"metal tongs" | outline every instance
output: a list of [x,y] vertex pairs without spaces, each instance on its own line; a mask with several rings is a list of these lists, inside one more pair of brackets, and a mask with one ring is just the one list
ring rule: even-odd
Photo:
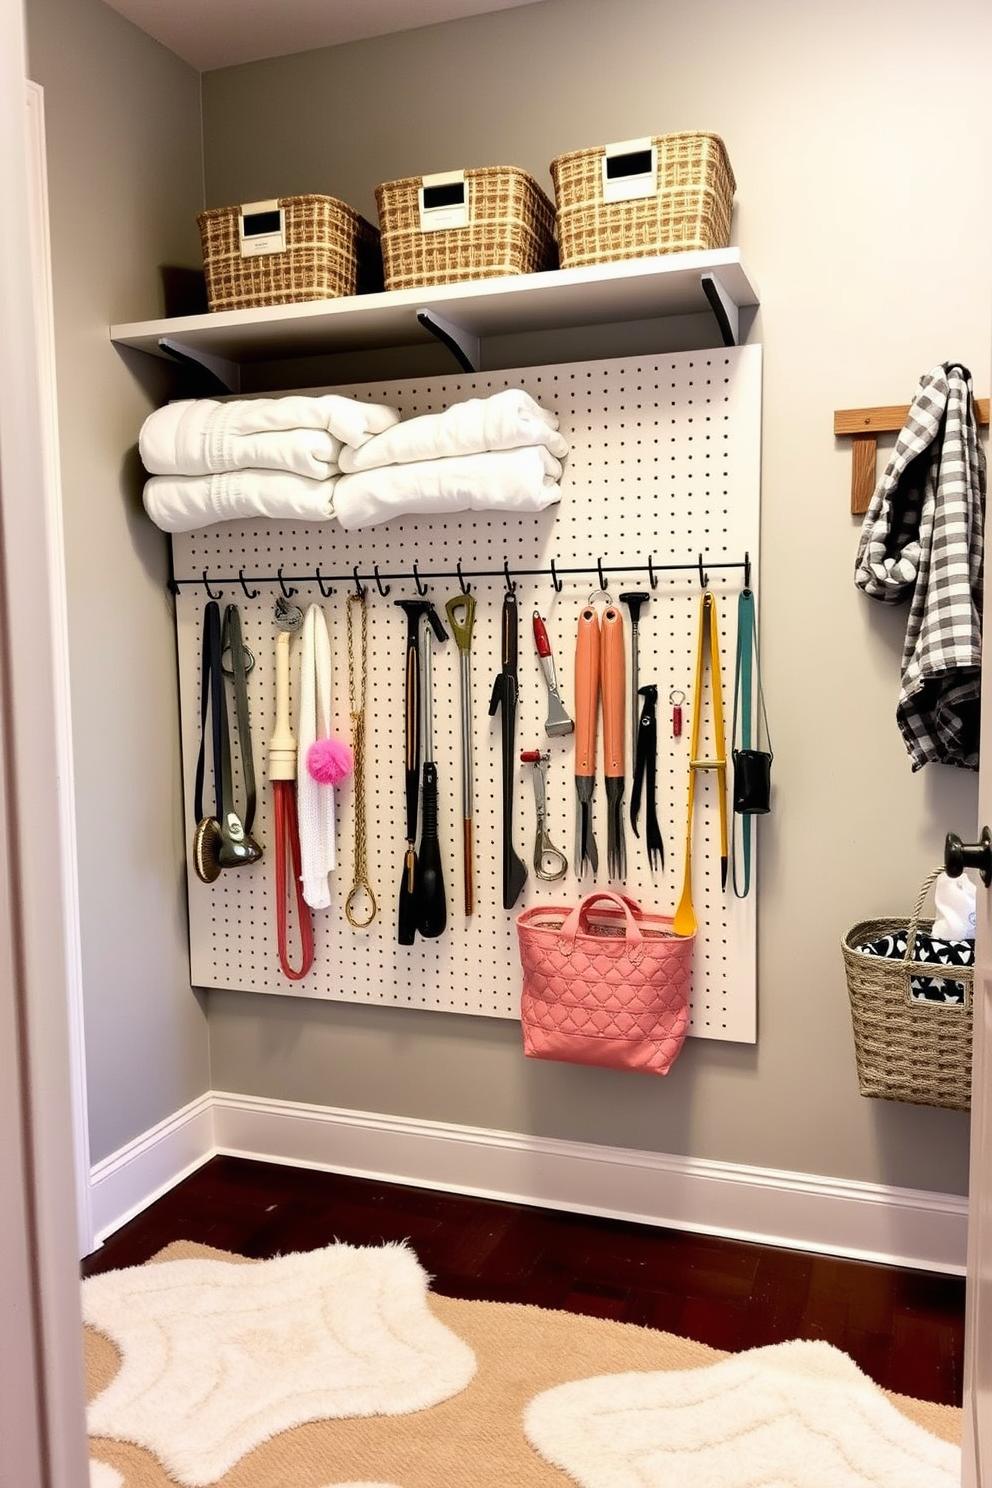
[[564,876],[568,867],[568,856],[551,842],[547,827],[546,782],[545,768],[550,758],[550,751],[528,750],[520,753],[520,761],[534,765],[533,777],[536,813],[536,834],[533,861],[535,872],[538,877],[546,881],[556,881]]

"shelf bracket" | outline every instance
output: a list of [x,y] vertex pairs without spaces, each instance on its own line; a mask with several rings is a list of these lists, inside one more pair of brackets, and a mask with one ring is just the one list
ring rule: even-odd
[[[878,438],[879,434],[898,434],[905,427],[910,410],[908,404],[855,409],[837,410],[834,414],[834,434],[839,437],[850,437],[852,445],[852,476],[850,498],[851,515],[862,516],[868,511],[875,488]],[[990,399],[975,399],[976,420],[981,427],[989,425]]]
[[725,346],[738,346],[740,337],[739,307],[729,294],[718,276],[711,271],[701,275],[701,285],[717,323]]
[[417,319],[420,325],[447,347],[465,373],[473,373],[479,370],[481,358],[480,338],[471,334],[455,323],[427,308],[423,308],[417,311]]
[[218,383],[217,392],[236,393],[240,391],[240,367],[238,363],[229,360],[198,349],[190,349],[169,337],[159,337],[158,342],[159,349],[171,359],[185,366],[205,372]]

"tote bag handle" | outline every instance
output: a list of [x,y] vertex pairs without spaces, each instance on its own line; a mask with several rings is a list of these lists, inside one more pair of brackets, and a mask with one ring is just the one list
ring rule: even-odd
[[580,930],[586,928],[590,909],[594,904],[604,901],[619,909],[625,917],[625,940],[643,943],[643,936],[634,916],[640,913],[640,907],[633,899],[608,891],[599,891],[587,895],[571,912],[560,928],[559,941],[563,950],[572,951],[575,938]]

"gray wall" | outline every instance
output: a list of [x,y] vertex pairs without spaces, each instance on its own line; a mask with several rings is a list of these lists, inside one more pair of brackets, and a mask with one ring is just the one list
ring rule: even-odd
[[97,0],[28,0],[30,72],[45,92],[67,579],[91,1157],[97,1161],[203,1092],[209,1085],[206,1022],[188,982],[173,628],[165,541],[141,513],[135,443],[142,419],[166,391],[165,383],[144,386],[107,339],[110,323],[164,314],[159,266],[200,262],[195,215],[202,205],[199,75]]
[[831,436],[834,408],[908,401],[922,371],[950,356],[971,364],[979,394],[989,394],[992,105],[987,70],[992,14],[984,0],[966,0],[945,27],[923,0],[785,7],[780,0],[715,0],[705,8],[646,0],[546,0],[522,9],[205,75],[203,91],[207,204],[212,206],[297,192],[329,192],[374,215],[374,184],[407,174],[494,163],[525,165],[550,189],[548,161],[565,150],[674,129],[709,128],[725,137],[739,182],[735,237],[763,294],[755,335],[765,344],[761,601],[767,690],[776,750],[775,816],[760,825],[759,1043],[753,1049],[692,1040],[666,1082],[523,1061],[517,1027],[494,1021],[215,992],[208,998],[214,1088],[950,1192],[966,1189],[967,1117],[864,1100],[858,1097],[838,936],[856,918],[908,908],[947,831],[975,828],[975,777],[936,767],[912,776],[893,719],[903,615],[880,613],[852,588],[857,527],[848,514],[849,449]]
[[[974,778],[932,768],[912,777],[892,721],[902,617],[869,608],[850,583],[857,529],[847,514],[848,452],[830,434],[833,408],[908,400],[920,372],[950,355],[971,363],[979,393],[989,393],[991,124],[986,62],[992,19],[983,0],[970,0],[941,28],[921,0],[840,3],[808,17],[768,0],[674,8],[645,0],[549,0],[513,11],[205,76],[202,87],[207,193],[201,194],[200,79],[97,0],[27,0],[32,74],[46,90],[69,598],[92,1156],[98,1160],[211,1085],[249,1093],[954,1192],[966,1188],[967,1120],[963,1115],[865,1102],[857,1094],[837,937],[856,917],[906,907],[948,828],[969,834],[976,824]],[[411,172],[504,162],[527,166],[548,184],[547,162],[564,149],[679,128],[713,128],[726,138],[739,182],[735,237],[763,293],[755,335],[765,343],[762,622],[776,752],[776,814],[761,826],[760,1040],[754,1049],[691,1041],[667,1082],[524,1062],[517,1029],[500,1022],[217,992],[209,994],[210,1071],[201,1006],[188,989],[172,629],[164,542],[140,514],[134,444],[142,418],[166,391],[109,346],[108,323],[161,315],[160,265],[198,263],[194,216],[199,207],[296,191],[329,191],[373,214],[375,183]]]

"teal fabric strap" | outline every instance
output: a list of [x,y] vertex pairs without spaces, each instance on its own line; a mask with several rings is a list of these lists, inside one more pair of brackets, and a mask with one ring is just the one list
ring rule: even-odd
[[[761,718],[766,738],[768,734],[767,718],[761,684],[754,597],[753,591],[746,587],[739,595],[732,734],[731,739],[732,754],[737,748],[749,751],[752,747],[753,691],[756,679]],[[732,855],[733,887],[736,897],[743,898],[749,893],[751,877],[751,816],[745,812],[741,817],[741,850],[737,851],[736,820]],[[738,857],[743,860],[743,887],[738,882]],[[740,745],[736,744],[740,717]]]

